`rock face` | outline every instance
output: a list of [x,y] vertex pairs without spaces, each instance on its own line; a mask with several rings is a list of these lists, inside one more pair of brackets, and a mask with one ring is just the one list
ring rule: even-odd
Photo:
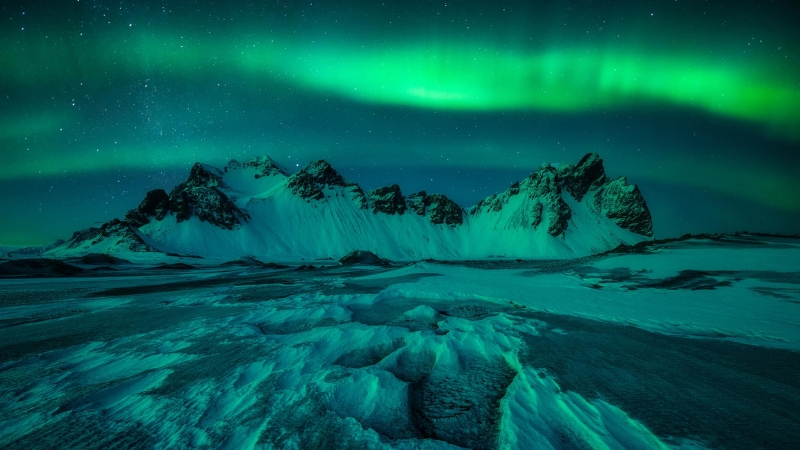
[[221,228],[230,229],[237,228],[250,217],[236,206],[220,188],[225,186],[222,180],[222,174],[218,169],[198,163],[193,166],[188,179],[175,187],[169,196],[170,209],[175,213],[177,222],[185,221],[192,215],[197,216],[201,221],[205,221]]
[[118,219],[114,219],[103,224],[99,227],[93,227],[75,232],[73,235],[64,245],[67,249],[77,249],[82,247],[87,248],[105,241],[116,250],[125,250],[135,252],[148,252],[157,251],[145,242],[135,229],[129,222]]
[[572,216],[572,211],[565,199],[566,193],[579,203],[587,196],[591,197],[590,202],[596,212],[609,219],[622,228],[647,237],[652,237],[652,221],[648,207],[637,186],[628,184],[624,176],[613,180],[609,179],[605,173],[602,159],[595,153],[588,153],[576,165],[562,164],[557,168],[547,164],[543,164],[527,178],[520,183],[515,183],[505,192],[493,195],[482,200],[472,209],[472,215],[478,215],[501,211],[515,196],[524,195],[531,200],[527,211],[519,211],[520,215],[528,218],[531,226],[536,229],[546,223],[548,234],[555,237],[564,237]]
[[323,190],[332,190],[336,187],[342,188],[342,193],[356,203],[359,209],[367,209],[367,199],[362,189],[356,184],[346,180],[327,162],[323,160],[318,160],[309,164],[295,174],[289,177],[287,181],[287,185],[292,191],[297,196],[308,201],[315,200],[324,201],[326,197]]
[[143,200],[138,207],[129,211],[125,216],[125,220],[132,225],[138,228],[151,222],[150,217],[154,218],[159,221],[164,219],[169,212],[170,206],[169,195],[162,189],[156,189],[148,192]]
[[409,209],[418,215],[424,216],[426,211],[426,207],[425,200],[427,196],[425,191],[421,191],[410,195],[405,198],[406,203]]
[[629,185],[626,178],[622,176],[602,185],[594,198],[594,206],[619,226],[641,235],[651,237],[653,233],[653,227],[652,218],[647,205],[637,185]]
[[457,204],[442,194],[432,194],[428,195],[424,190],[419,192],[405,197],[405,202],[409,210],[421,216],[428,216],[432,224],[444,224],[452,227],[463,224],[463,209]]
[[425,197],[424,202],[432,224],[444,224],[452,226],[461,225],[463,222],[463,212],[462,208],[443,194],[432,194]]
[[407,209],[404,197],[402,195],[399,185],[395,184],[388,187],[383,187],[372,190],[367,193],[367,197],[373,213],[382,213],[391,215],[395,214],[402,215]]
[[339,265],[351,266],[354,265],[381,266],[386,266],[392,264],[387,260],[379,257],[370,251],[360,250],[355,250],[346,255],[339,260]]
[[560,165],[558,169],[558,175],[567,191],[578,201],[581,201],[590,189],[596,189],[603,185],[607,180],[602,160],[597,153],[588,153],[574,166],[567,164]]
[[268,156],[261,156],[246,161],[242,163],[234,159],[230,160],[225,168],[225,172],[231,172],[243,168],[251,168],[255,169],[254,178],[258,179],[258,178],[283,175],[284,176],[288,175],[287,171]]

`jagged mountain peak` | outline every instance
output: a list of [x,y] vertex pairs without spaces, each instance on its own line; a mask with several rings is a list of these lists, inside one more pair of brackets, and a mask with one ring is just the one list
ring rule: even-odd
[[232,172],[243,169],[255,169],[254,177],[256,179],[267,176],[279,175],[288,176],[288,171],[268,155],[262,155],[240,162],[234,159],[231,159],[224,169],[225,173]]
[[138,207],[129,211],[125,216],[125,220],[137,228],[138,228],[150,222],[150,216],[160,221],[164,219],[168,213],[170,208],[170,204],[169,195],[162,189],[156,189],[148,192],[143,200]]
[[380,187],[367,192],[366,196],[371,207],[373,213],[396,214],[403,215],[407,209],[405,199],[398,184],[392,184],[391,186],[385,187]]
[[317,183],[322,185],[341,186],[345,186],[349,184],[340,173],[333,168],[327,161],[321,159],[308,163],[301,171],[306,173]]
[[592,200],[587,203],[600,214],[611,220],[620,227],[644,236],[652,237],[652,221],[645,201],[637,187],[628,185],[625,176],[610,181],[605,172],[602,159],[597,153],[593,152],[584,155],[575,165],[566,163],[557,166],[545,163],[520,183],[515,183],[507,190],[500,194],[495,194],[480,201],[469,211],[477,217],[483,214],[500,213],[513,198],[521,193],[526,194],[526,200],[515,206],[515,213],[518,218],[526,219],[535,230],[545,222],[548,234],[556,237],[564,237],[572,217],[572,209],[564,198],[564,191],[576,201],[581,203],[588,194],[592,193]]
[[325,160],[317,160],[308,164],[299,171],[288,178],[286,185],[294,194],[307,201],[325,201],[325,195],[322,190],[337,187],[342,188],[342,195],[349,198],[360,209],[367,209],[368,205],[365,193],[356,183],[348,181]]
[[187,182],[196,185],[207,185],[205,186],[217,185],[222,182],[223,172],[219,169],[213,166],[206,164],[197,162],[192,167]]

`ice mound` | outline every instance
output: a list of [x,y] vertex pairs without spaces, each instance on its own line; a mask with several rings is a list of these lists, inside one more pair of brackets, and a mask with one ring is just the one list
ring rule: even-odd
[[339,261],[339,265],[351,266],[355,265],[366,266],[386,266],[391,265],[391,262],[385,259],[379,257],[373,253],[365,250],[355,250],[342,257]]

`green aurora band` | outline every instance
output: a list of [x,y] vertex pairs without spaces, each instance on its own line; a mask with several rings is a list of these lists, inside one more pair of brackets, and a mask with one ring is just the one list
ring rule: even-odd
[[[362,102],[443,110],[484,111],[519,110],[577,112],[666,105],[694,108],[726,117],[763,125],[770,134],[793,140],[800,139],[800,90],[792,76],[779,76],[745,64],[715,65],[688,55],[663,55],[595,48],[552,49],[538,52],[511,52],[474,44],[445,45],[423,43],[396,47],[332,46],[297,45],[263,36],[246,40],[227,38],[187,38],[179,33],[138,35],[110,39],[114,46],[86,43],[68,44],[53,38],[26,43],[28,48],[2,51],[0,60],[7,68],[0,77],[7,82],[29,85],[55,79],[85,82],[114,75],[141,76],[156,74],[178,77],[190,77],[209,73],[256,77],[266,82],[280,81]],[[86,67],[98,67],[96,71],[86,71]]]

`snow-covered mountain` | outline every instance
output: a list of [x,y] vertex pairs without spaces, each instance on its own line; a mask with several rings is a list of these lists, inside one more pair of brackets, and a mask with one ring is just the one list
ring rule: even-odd
[[233,160],[223,169],[196,163],[187,179],[168,193],[160,189],[149,191],[140,205],[121,218],[76,233],[67,242],[44,253],[51,257],[75,256],[86,253],[120,253],[134,259],[159,252],[227,259],[248,255],[270,260],[292,260],[340,257],[355,249],[368,250],[383,257],[398,260],[429,258],[446,259],[571,257],[606,251],[623,243],[633,244],[652,237],[652,221],[647,205],[638,188],[623,177],[612,179],[606,176],[600,157],[595,153],[585,155],[577,164],[543,165],[532,174],[503,192],[484,199],[466,210],[444,195],[419,192],[404,196],[398,184],[365,192],[356,183],[346,180],[325,160],[314,161],[293,175],[267,156],[241,162]]

